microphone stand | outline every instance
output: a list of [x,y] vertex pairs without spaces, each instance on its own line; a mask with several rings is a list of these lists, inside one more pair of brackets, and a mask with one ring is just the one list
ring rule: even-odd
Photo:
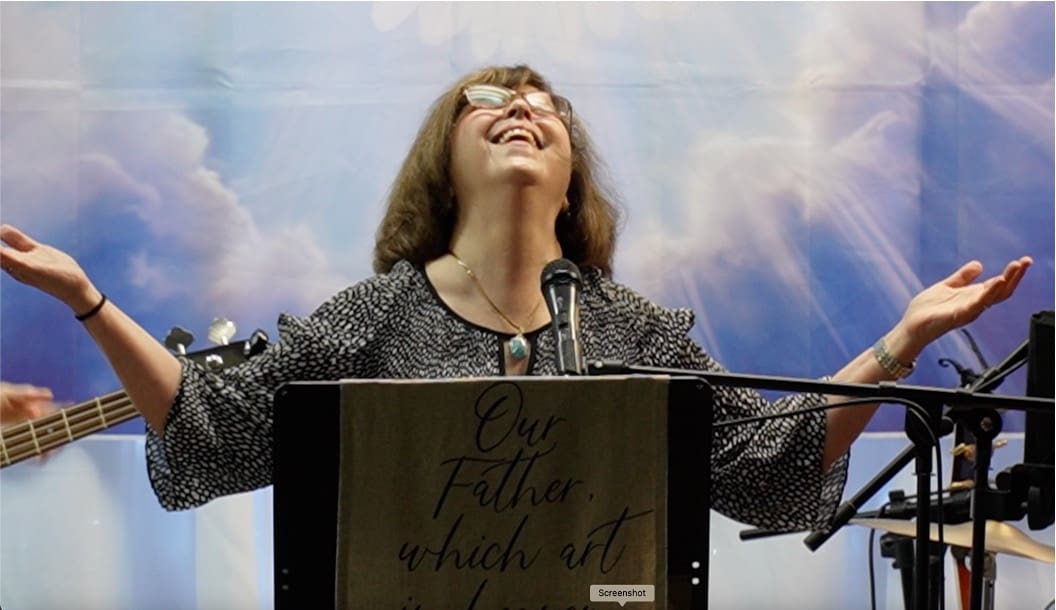
[[[897,399],[918,404],[926,411],[925,421],[919,422],[907,412],[906,431],[914,446],[909,451],[916,461],[917,496],[915,553],[918,559],[914,566],[914,610],[926,610],[932,586],[929,577],[928,562],[919,560],[928,556],[930,545],[930,480],[933,466],[931,438],[937,438],[940,427],[942,404],[955,409],[972,409],[983,403],[990,405],[979,419],[979,428],[994,429],[996,409],[1048,412],[1054,411],[1054,399],[982,394],[967,391],[896,384],[890,381],[877,384],[839,383],[788,377],[739,374],[683,369],[636,366],[610,361],[591,361],[586,372],[591,375],[620,375],[635,374],[698,378],[713,386],[737,387],[867,398],[875,398],[877,403]],[[980,580],[984,571],[975,572],[976,556],[983,553],[973,553],[972,595],[975,600],[977,575]],[[982,477],[985,485],[987,470],[977,470],[976,478]],[[980,519],[981,513],[973,509],[973,518]],[[1000,431],[1000,419],[997,415],[996,428]]]
[[[863,506],[913,460],[918,451],[917,444],[905,448],[860,490],[837,508],[828,530],[814,530],[804,538],[804,542],[811,551],[815,551],[853,518]],[[958,390],[959,393],[973,393],[988,392],[995,388],[1009,375],[1025,363],[1027,343],[1024,342],[998,365],[976,375],[946,359],[956,367],[965,384],[965,390]],[[944,415],[938,437],[945,436],[953,430],[953,420]],[[917,553],[913,564],[918,568],[922,564],[927,564],[925,557]],[[985,474],[988,470],[992,451],[987,451],[984,457],[987,462],[987,468],[981,471]],[[917,536],[920,541],[921,523],[919,513],[917,519]],[[961,410],[959,419],[963,421],[971,418],[970,410],[966,416]],[[993,433],[987,443],[988,448],[992,447],[991,441],[998,433]],[[919,496],[920,490],[918,485],[918,503],[930,496]],[[976,527],[973,521],[973,546]],[[979,484],[973,474],[973,485]],[[982,525],[985,537],[985,519]],[[978,438],[973,427],[972,432]],[[756,538],[760,534],[751,534]],[[970,610],[980,610],[974,607]]]
[[[985,579],[988,572],[985,538],[987,520],[993,518],[1002,520],[1016,511],[1010,506],[1018,503],[1014,491],[1004,491],[991,488],[988,477],[993,454],[993,441],[1002,429],[1002,419],[997,405],[986,407],[973,407],[961,416],[961,421],[967,425],[975,439],[973,483],[971,492],[972,548],[970,563],[970,610],[982,610],[984,598],[988,598],[987,608],[992,608],[992,588],[987,586]],[[982,374],[976,385],[985,391],[995,388],[1009,375],[1027,362],[1028,342],[1024,342],[1017,349],[998,365]]]

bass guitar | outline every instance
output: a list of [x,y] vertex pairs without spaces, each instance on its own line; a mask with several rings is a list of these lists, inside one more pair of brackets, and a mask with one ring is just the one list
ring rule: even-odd
[[[48,451],[138,417],[139,413],[123,389],[68,407],[59,409],[51,413],[0,429],[0,470],[30,458],[43,455]],[[247,340],[231,343],[229,338],[234,335],[234,324],[221,318],[214,321],[209,330],[209,338],[220,345],[191,353],[185,351],[194,339],[190,333],[178,327],[171,330],[165,341],[166,346],[179,355],[201,364],[211,371],[218,371],[235,366],[262,352],[268,346],[268,338],[265,332],[258,329]]]

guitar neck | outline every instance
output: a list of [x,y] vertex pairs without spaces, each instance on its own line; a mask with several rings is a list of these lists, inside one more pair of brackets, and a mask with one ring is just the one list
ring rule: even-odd
[[[124,390],[120,390],[49,414],[0,429],[0,468],[4,468],[74,441],[139,416],[131,401]],[[184,355],[189,359],[203,365],[210,371],[217,372],[236,365],[264,351],[267,346],[267,334],[258,329],[248,340],[220,346]]]
[[0,431],[0,469],[33,457],[40,456],[49,451],[94,433],[111,427],[139,416],[127,394],[121,390],[64,409],[60,409],[54,413],[7,427]]

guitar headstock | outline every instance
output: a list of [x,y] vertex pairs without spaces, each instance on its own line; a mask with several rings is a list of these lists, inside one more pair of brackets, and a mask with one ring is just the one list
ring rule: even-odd
[[164,344],[177,355],[185,356],[214,372],[235,366],[262,352],[267,348],[269,341],[267,333],[261,329],[257,329],[246,340],[231,342],[231,338],[235,336],[237,329],[234,323],[224,318],[216,318],[207,330],[207,337],[217,346],[189,353],[187,349],[194,342],[194,335],[181,327],[173,327],[164,340]]
[[[0,432],[0,468],[7,467],[78,439],[137,417],[138,413],[125,391],[118,391],[23,422],[4,427]],[[220,345],[188,354],[187,349],[195,339],[191,333],[175,326],[164,340],[165,345],[176,354],[189,358],[214,372],[235,366],[265,350],[268,344],[267,334],[263,330],[257,329],[247,340],[231,343],[229,339],[235,335],[234,323],[219,318],[210,329],[209,336]]]

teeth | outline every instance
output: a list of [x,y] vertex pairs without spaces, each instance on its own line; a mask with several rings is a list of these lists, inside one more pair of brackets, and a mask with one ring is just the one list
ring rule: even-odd
[[513,128],[501,134],[496,143],[499,144],[505,144],[515,137],[522,137],[528,140],[537,146],[539,145],[534,134],[527,130],[522,128]]

